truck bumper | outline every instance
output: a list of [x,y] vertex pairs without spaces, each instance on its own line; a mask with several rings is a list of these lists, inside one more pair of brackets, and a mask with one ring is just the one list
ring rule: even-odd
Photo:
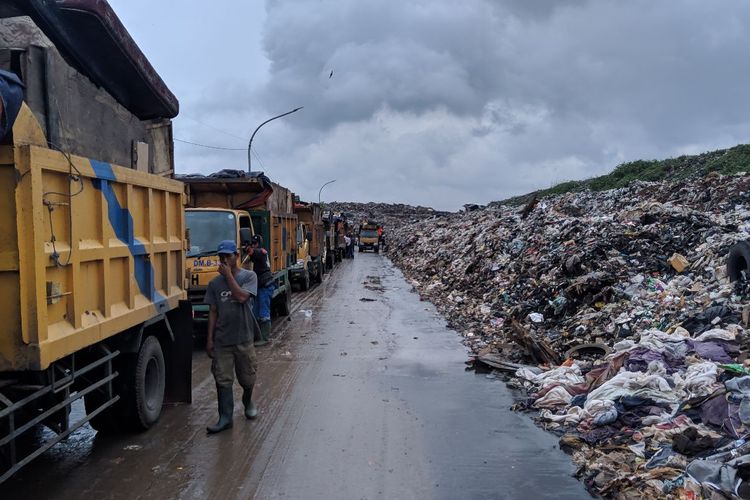
[[301,280],[304,279],[305,272],[305,268],[292,268],[294,269],[289,269],[289,279],[293,281]]

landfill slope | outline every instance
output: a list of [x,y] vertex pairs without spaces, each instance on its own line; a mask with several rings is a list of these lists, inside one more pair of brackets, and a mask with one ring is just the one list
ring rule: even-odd
[[624,188],[598,192],[581,192],[543,198],[524,207],[497,206],[402,224],[388,233],[388,257],[401,268],[423,299],[433,302],[480,359],[510,374],[510,383],[526,389],[530,397],[518,403],[516,409],[533,411],[540,425],[561,435],[561,447],[572,453],[580,477],[593,492],[608,497],[709,497],[713,489],[728,495],[748,495],[745,459],[750,463],[750,444],[744,443],[750,429],[750,386],[745,329],[750,313],[745,284],[728,282],[726,256],[734,243],[750,238],[750,176],[711,174],[707,177],[676,182],[635,182]]
[[369,221],[381,225],[388,233],[405,224],[414,223],[435,218],[440,218],[451,214],[450,212],[438,211],[430,207],[416,206],[405,204],[399,204],[368,202],[332,202],[324,204],[326,208],[336,212],[348,214],[349,219],[358,224]]

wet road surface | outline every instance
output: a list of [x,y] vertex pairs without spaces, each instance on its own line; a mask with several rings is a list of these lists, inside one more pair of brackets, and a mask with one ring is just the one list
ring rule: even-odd
[[99,436],[87,426],[42,456],[0,487],[0,498],[69,499],[87,497],[124,499],[169,498],[389,499],[394,498],[587,498],[583,485],[571,477],[573,468],[568,457],[556,448],[557,438],[536,428],[528,417],[509,411],[514,398],[502,382],[465,370],[466,350],[429,303],[421,302],[400,273],[380,254],[357,254],[356,259],[343,262],[316,289],[294,296],[292,316],[275,320],[273,343],[258,349],[260,368],[255,400],[262,412],[256,421],[242,419],[239,387],[234,388],[236,400],[234,429],[208,437],[204,427],[216,419],[215,390],[206,353],[196,349],[193,365],[193,404],[166,409],[159,424],[148,433],[111,437]]

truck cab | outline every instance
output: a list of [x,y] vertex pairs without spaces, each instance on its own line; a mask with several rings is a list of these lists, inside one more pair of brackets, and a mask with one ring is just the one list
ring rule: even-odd
[[186,256],[186,268],[189,280],[188,293],[189,299],[193,305],[194,320],[198,323],[206,323],[208,319],[208,312],[209,306],[202,302],[209,282],[218,274],[219,259],[216,250],[220,241],[227,240],[232,240],[236,242],[241,253],[240,257],[243,268],[252,269],[244,259],[245,255],[242,248],[255,234],[251,216],[247,211],[217,208],[191,208],[186,210],[185,219],[189,237],[189,246]]
[[322,283],[323,275],[325,271],[327,251],[326,246],[326,237],[322,213],[319,204],[299,202],[294,205],[299,222],[296,233],[297,245],[297,258],[296,263],[290,267],[290,279],[303,290],[309,289],[310,283]]

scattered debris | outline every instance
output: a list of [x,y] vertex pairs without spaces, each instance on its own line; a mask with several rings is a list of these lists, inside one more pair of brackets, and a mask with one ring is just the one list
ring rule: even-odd
[[562,435],[560,445],[579,467],[578,475],[594,494],[609,497],[640,497],[709,498],[717,494],[747,496],[750,458],[750,367],[745,365],[750,339],[744,329],[750,320],[749,244],[734,244],[750,239],[750,175],[716,176],[666,183],[634,182],[624,188],[601,192],[582,192],[542,198],[521,208],[497,205],[407,223],[389,233],[389,258],[401,269],[422,300],[430,300],[477,355],[476,361],[513,376],[508,385],[525,388],[531,398],[517,402],[513,409],[536,412],[539,424]]

